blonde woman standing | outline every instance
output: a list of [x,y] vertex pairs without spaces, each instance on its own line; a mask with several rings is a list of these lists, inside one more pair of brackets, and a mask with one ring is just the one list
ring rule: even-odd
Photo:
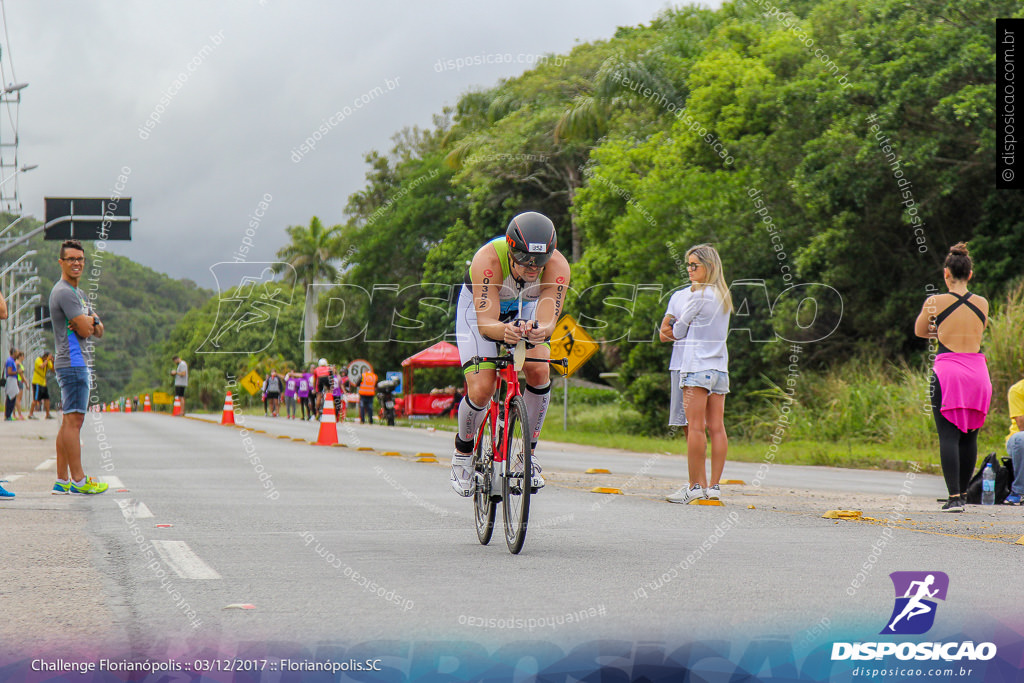
[[[684,411],[689,425],[687,447],[689,484],[666,498],[671,503],[688,503],[698,498],[721,499],[719,484],[727,456],[728,441],[724,423],[725,396],[729,391],[727,338],[729,329],[729,321],[733,306],[719,254],[711,244],[702,244],[690,248],[685,255],[691,284],[691,293],[680,315],[673,324],[673,337],[685,340],[680,383],[683,388]],[[705,463],[707,443],[711,439],[712,472],[709,485]]]

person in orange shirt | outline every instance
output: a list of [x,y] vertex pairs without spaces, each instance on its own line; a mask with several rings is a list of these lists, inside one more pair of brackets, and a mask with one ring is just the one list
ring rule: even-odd
[[363,373],[358,391],[360,398],[360,423],[366,423],[373,424],[374,397],[376,393],[376,386],[378,379],[377,375],[371,370]]

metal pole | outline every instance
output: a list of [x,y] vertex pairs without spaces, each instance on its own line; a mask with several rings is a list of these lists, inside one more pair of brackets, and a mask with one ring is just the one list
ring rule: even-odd
[[563,431],[568,430],[568,374],[563,376]]

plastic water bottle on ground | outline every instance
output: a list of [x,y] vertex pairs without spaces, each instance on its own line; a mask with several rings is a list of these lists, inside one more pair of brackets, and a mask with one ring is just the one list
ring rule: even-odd
[[982,475],[982,505],[994,505],[995,499],[995,474],[990,463],[985,466]]

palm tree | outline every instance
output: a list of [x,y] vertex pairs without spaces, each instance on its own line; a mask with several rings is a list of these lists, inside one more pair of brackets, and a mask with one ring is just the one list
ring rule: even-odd
[[[318,324],[316,313],[316,289],[310,290],[310,285],[325,281],[333,281],[337,276],[337,268],[331,262],[338,258],[338,250],[341,225],[325,228],[319,218],[314,215],[308,226],[289,226],[286,231],[292,241],[277,252],[277,258],[294,268],[298,281],[303,287],[305,294],[305,303],[303,324],[304,338],[303,356],[304,362],[309,363],[312,359],[312,340]],[[278,265],[273,269],[278,273],[284,270],[283,265]]]

